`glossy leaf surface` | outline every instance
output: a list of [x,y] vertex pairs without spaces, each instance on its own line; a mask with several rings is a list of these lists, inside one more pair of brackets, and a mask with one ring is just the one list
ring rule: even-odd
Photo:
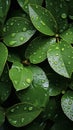
[[56,32],[57,28],[57,24],[52,14],[50,13],[52,12],[50,12],[46,9],[38,5],[29,5],[29,12],[31,20],[35,28],[42,33],[46,35],[48,35],[53,36]]
[[0,43],[0,77],[2,73],[7,59],[8,55],[8,51],[6,46],[1,42]]
[[60,41],[59,43],[56,43],[49,46],[49,49],[47,54],[48,60],[48,61],[50,65],[53,69],[54,71],[61,75],[65,77],[70,78],[73,71],[73,48],[70,46],[72,45],[70,45],[64,41]]
[[9,75],[11,80],[17,92],[18,91],[24,89],[28,87],[29,87],[29,86],[31,83],[33,79],[33,76],[31,70],[27,67],[23,67],[23,65],[22,64],[18,62],[14,62],[14,65],[13,63],[11,70],[10,68]]
[[49,101],[49,92],[48,94],[49,88],[49,83],[47,78],[43,70],[40,68],[36,66],[31,66],[30,68],[33,74],[33,79],[32,83],[29,88],[23,91],[19,91],[17,94],[21,102],[29,102],[33,104],[35,106],[41,107],[45,107],[45,105],[47,101],[48,99]]
[[73,92],[71,91],[69,91],[65,93],[62,97],[61,102],[61,106],[65,115],[71,120],[73,121]]
[[54,38],[52,39],[47,38],[43,37],[38,37],[36,38],[31,42],[27,48],[25,53],[25,57],[30,60],[31,63],[35,64],[39,63],[43,61],[47,58],[47,53],[49,45],[50,44],[54,43],[56,40]]
[[3,33],[4,37],[3,40],[6,45],[9,46],[13,47],[22,45],[23,44],[26,42],[34,35],[35,31],[34,27],[33,26],[29,20],[25,18],[21,17],[13,17],[9,19],[6,23],[6,24],[3,29]]
[[16,127],[19,127],[24,126],[30,123],[31,122],[41,113],[42,109],[40,108],[38,108],[33,105],[29,103],[20,103],[18,104],[17,104],[13,106],[7,110],[7,116],[8,120],[10,123],[12,125]]

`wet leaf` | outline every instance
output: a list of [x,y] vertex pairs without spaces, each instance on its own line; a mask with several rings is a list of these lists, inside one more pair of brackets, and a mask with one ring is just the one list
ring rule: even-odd
[[24,67],[21,63],[17,62],[13,62],[15,63],[13,64],[11,70],[10,68],[9,75],[11,80],[14,86],[14,87],[16,90],[17,91],[24,89],[28,87],[29,87],[29,86],[31,83],[33,79],[33,75],[31,71],[28,67]]
[[73,121],[73,92],[71,91],[69,91],[65,93],[62,97],[61,102],[61,106],[64,113],[69,119]]
[[46,76],[44,71],[39,67],[35,66],[31,66],[30,69],[32,71],[33,75],[33,79],[32,83],[29,88],[23,91],[19,91],[17,94],[21,102],[29,102],[33,104],[34,106],[43,107],[44,107],[46,103],[49,99],[49,92],[48,94],[49,88],[49,82]]
[[28,6],[30,4],[35,4],[42,5],[42,1],[44,0],[32,0],[34,1],[30,0],[17,0],[19,4],[26,13],[30,12],[29,11]]
[[11,0],[0,0],[0,21],[3,22],[4,22],[5,19],[8,12],[10,6]]
[[73,59],[72,61],[73,57],[73,50],[72,46],[67,43],[66,42],[62,40],[63,41],[61,41],[58,43],[53,44],[49,46],[49,49],[47,55],[48,61],[53,70],[59,74],[65,77],[70,78],[73,71]]
[[57,24],[55,20],[55,19],[51,13],[52,12],[50,12],[46,9],[38,5],[29,5],[29,12],[31,20],[35,28],[42,33],[46,35],[48,35],[52,36],[56,33],[57,29]]
[[4,25],[3,32],[4,38],[3,39],[4,43],[8,46],[14,47],[19,46],[25,43],[34,35],[35,31],[34,27],[33,26],[29,20],[25,18],[21,17],[13,17],[11,18],[7,21],[5,27]]
[[24,126],[30,123],[41,113],[42,109],[34,106],[35,105],[33,105],[29,103],[19,103],[15,105],[8,109],[6,115],[8,119],[8,120],[10,123],[12,125],[16,127],[19,127]]
[[8,51],[6,46],[1,42],[0,43],[0,77],[2,73],[7,59],[8,55]]
[[54,39],[50,39],[45,37],[38,37],[36,38],[30,43],[25,52],[25,57],[30,60],[31,63],[35,64],[39,63],[43,61],[47,58],[47,53],[49,45],[50,44],[54,43],[55,42],[57,41],[53,38]]
[[8,59],[8,61],[13,63],[14,62],[18,61],[19,63],[21,61],[19,55],[18,54],[13,52],[14,53],[9,52],[8,57],[7,61]]
[[58,25],[58,30],[60,33],[64,31],[68,26],[67,15],[68,17],[68,8],[66,3],[65,0],[46,0],[46,7],[52,14],[56,20],[56,21]]
[[73,43],[73,27],[71,27],[69,28],[61,34],[61,38],[65,41],[71,44]]

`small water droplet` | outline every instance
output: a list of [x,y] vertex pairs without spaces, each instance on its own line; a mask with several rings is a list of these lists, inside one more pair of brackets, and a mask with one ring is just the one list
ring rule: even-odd
[[23,41],[24,39],[24,37],[20,37],[20,41]]
[[39,56],[39,59],[43,58],[41,57],[43,56]]
[[56,55],[57,56],[59,56],[58,52]]
[[27,107],[24,107],[24,110],[27,110]]
[[24,122],[24,118],[21,118],[21,122],[23,123]]
[[40,21],[42,25],[44,25],[46,24],[42,21]]
[[36,19],[37,20],[40,18],[37,16]]
[[26,82],[30,84],[31,82],[32,81],[28,78],[27,77]]
[[11,41],[10,40],[9,45],[13,45],[17,43],[17,41]]
[[10,23],[11,27],[14,23],[12,22]]
[[23,82],[24,87],[25,86],[25,82]]
[[25,26],[23,29],[24,33],[26,30]]
[[38,8],[38,5],[36,5],[36,8]]
[[12,33],[11,36],[14,37],[15,37],[16,33]]
[[64,20],[65,19],[67,18],[67,14],[66,13],[62,13],[61,16]]
[[59,47],[56,47],[56,49],[59,49]]
[[64,62],[62,65],[63,68],[64,64]]
[[14,125],[15,124],[18,122],[14,120],[12,121]]
[[68,103],[70,106],[72,103],[71,99]]
[[62,48],[62,51],[64,51],[64,48]]
[[32,111],[33,107],[29,107],[28,110],[31,111]]
[[18,83],[18,81],[14,80],[15,85],[19,84]]
[[6,27],[4,27],[3,30],[3,32],[6,32]]
[[9,110],[12,112],[14,112],[14,109]]
[[72,62],[68,62],[69,66],[71,63]]

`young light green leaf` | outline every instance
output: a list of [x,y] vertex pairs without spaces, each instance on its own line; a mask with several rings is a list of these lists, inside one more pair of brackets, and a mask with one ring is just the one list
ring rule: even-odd
[[1,42],[0,43],[0,77],[2,73],[7,59],[8,55],[8,51],[6,46]]
[[3,108],[1,106],[0,109],[0,126],[4,123],[5,119],[5,113]]
[[64,113],[69,119],[73,121],[73,92],[71,91],[69,91],[65,93],[62,97],[61,102],[61,106]]
[[50,65],[53,69],[54,71],[61,75],[65,77],[70,78],[73,71],[73,49],[71,45],[62,40],[63,41],[58,42],[60,43],[51,44],[49,47],[49,49],[47,55],[48,61]]
[[5,19],[10,6],[11,0],[0,0],[0,21],[3,22],[4,22]]
[[17,0],[19,4],[26,13],[30,12],[29,11],[28,6],[30,4],[35,4],[42,5],[43,0]]
[[55,19],[51,13],[52,12],[50,12],[46,9],[38,5],[29,5],[29,14],[32,22],[35,28],[42,33],[46,35],[48,35],[53,36],[57,31],[57,24],[55,20]]
[[46,2],[46,7],[52,14],[56,20],[56,21],[58,25],[58,30],[61,34],[66,28],[67,30],[68,24],[67,18],[68,14],[68,7],[65,1],[66,0],[45,0]]
[[13,17],[9,19],[6,23],[6,24],[3,29],[3,36],[4,34],[3,38],[4,36],[3,40],[6,45],[12,47],[20,46],[21,45],[28,41],[34,34],[35,32],[35,30],[32,24],[30,23],[32,22],[27,19],[22,17]]
[[39,63],[43,61],[47,58],[47,53],[49,45],[50,44],[54,43],[55,42],[56,42],[55,38],[51,39],[44,37],[38,37],[34,39],[28,46],[25,52],[25,55],[26,59],[29,59],[31,63],[35,64]]
[[34,106],[41,107],[45,107],[45,105],[47,101],[48,99],[49,101],[49,92],[48,94],[49,87],[49,83],[47,78],[43,70],[39,67],[35,66],[31,66],[30,68],[33,73],[33,79],[32,83],[29,88],[23,91],[19,91],[17,94],[21,102],[29,102],[33,104]]
[[35,105],[33,105],[29,103],[19,103],[15,105],[8,109],[6,115],[8,119],[8,120],[10,123],[12,125],[16,127],[21,127],[26,125],[30,123],[41,113],[42,109],[34,106]]
[[21,63],[17,62],[13,62],[15,63],[13,64],[11,70],[10,68],[9,75],[11,80],[14,86],[14,87],[16,90],[17,91],[24,89],[28,87],[29,87],[29,86],[31,83],[33,79],[33,75],[31,71],[28,67],[24,67]]
[[61,38],[65,41],[71,44],[73,43],[73,27],[71,27],[69,28],[61,34]]

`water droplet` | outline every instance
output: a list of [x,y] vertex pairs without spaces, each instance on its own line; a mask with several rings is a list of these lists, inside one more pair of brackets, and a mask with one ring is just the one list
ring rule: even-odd
[[25,86],[25,82],[23,82],[24,87]]
[[54,62],[55,65],[57,65],[57,62]]
[[38,8],[38,5],[36,5],[36,8]]
[[14,37],[15,37],[16,33],[12,33],[11,36]]
[[39,28],[40,28],[40,26],[36,26]]
[[6,27],[4,27],[3,30],[3,32],[6,32]]
[[10,23],[11,27],[14,23],[12,22]]
[[28,110],[31,111],[32,111],[33,107],[29,107]]
[[27,107],[24,107],[24,110],[27,110]]
[[41,57],[43,56],[39,56],[39,59],[43,58]]
[[24,37],[20,37],[20,41],[23,41],[24,39]]
[[71,63],[72,62],[68,62],[69,66]]
[[70,106],[72,103],[71,99],[68,103]]
[[66,13],[62,13],[61,16],[64,20],[65,19],[67,18],[67,14]]
[[13,45],[17,43],[17,41],[11,41],[10,40],[9,45]]
[[24,33],[26,30],[25,26],[23,29]]
[[64,48],[62,48],[62,51],[64,51]]
[[9,110],[12,112],[14,112],[14,109]]
[[59,47],[56,47],[56,49],[59,49]]
[[58,52],[56,55],[57,56],[59,56]]
[[30,84],[31,82],[32,81],[28,78],[27,77],[26,82]]
[[42,21],[40,21],[42,25],[44,25],[46,24]]
[[65,94],[65,90],[62,90],[62,94]]
[[37,15],[36,20],[38,20],[39,19]]
[[64,64],[64,62],[62,65],[63,68]]
[[24,122],[24,118],[21,118],[21,122],[23,123]]
[[18,82],[15,80],[14,81],[14,82],[16,86]]
[[16,125],[17,121],[12,121],[14,125],[15,123]]

